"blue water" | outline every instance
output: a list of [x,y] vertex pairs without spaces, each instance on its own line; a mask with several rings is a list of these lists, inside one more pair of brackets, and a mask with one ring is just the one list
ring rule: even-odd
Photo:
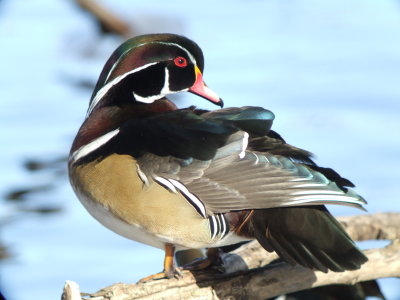
[[[288,142],[316,153],[319,164],[332,167],[357,184],[357,191],[367,199],[369,212],[399,211],[400,92],[400,2],[392,0],[286,1],[279,0],[223,1],[119,1],[103,0],[111,9],[129,21],[136,33],[173,32],[186,35],[199,43],[206,57],[205,80],[224,100],[227,106],[261,105],[272,110],[277,116],[274,127]],[[51,171],[28,173],[20,166],[26,158],[49,160],[65,155],[85,114],[91,90],[77,85],[82,81],[95,82],[108,56],[122,40],[118,38],[100,36],[91,18],[76,7],[72,1],[36,0],[3,0],[0,4],[0,64],[2,72],[0,78],[0,153],[1,160],[0,195],[4,196],[13,187],[56,181]],[[56,189],[31,195],[28,203],[61,206],[63,212],[44,216],[33,213],[21,213],[21,203],[10,203],[0,198],[1,238],[13,256],[1,264],[1,289],[10,300],[45,299],[58,299],[66,279],[79,282],[83,291],[91,292],[115,282],[132,282],[161,269],[163,257],[162,251],[127,240],[112,233],[93,220],[79,203],[69,186],[65,176],[55,182]],[[400,299],[400,282],[394,278],[379,281],[388,299]],[[181,106],[193,104],[206,108],[215,109],[199,97],[187,95],[179,98]],[[331,207],[337,216],[363,213],[346,207]]]

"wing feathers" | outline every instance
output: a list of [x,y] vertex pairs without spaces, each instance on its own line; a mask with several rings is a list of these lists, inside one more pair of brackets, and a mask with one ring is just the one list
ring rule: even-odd
[[[239,156],[241,149],[243,134],[236,134],[231,139],[232,145],[224,146],[220,153],[219,150],[215,159],[210,161],[188,160],[173,159],[169,157],[161,157],[149,154],[141,158],[141,163],[146,162],[148,166],[141,169],[149,171],[150,165],[153,178],[171,190],[171,184],[190,200],[195,203],[197,210],[203,203],[208,215],[237,210],[270,208],[277,207],[333,204],[348,205],[361,208],[365,201],[359,196],[350,190],[345,192],[322,174],[304,165],[296,163],[285,157],[247,151],[242,160]],[[205,215],[205,212],[200,210],[201,215]],[[163,182],[168,179],[169,183]]]
[[[365,201],[352,191],[344,187],[349,182],[331,169],[318,167],[311,159],[311,153],[289,145],[277,134],[268,130],[274,117],[270,113],[259,108],[238,108],[217,111],[210,113],[200,113],[196,116],[186,117],[185,122],[188,127],[187,131],[180,129],[174,136],[183,136],[192,139],[189,131],[193,129],[195,133],[209,131],[214,135],[218,126],[213,121],[224,126],[223,131],[225,142],[217,147],[213,156],[208,159],[202,159],[183,155],[179,158],[172,156],[162,156],[149,153],[143,154],[138,160],[141,170],[149,177],[153,179],[159,177],[170,180],[173,186],[194,202],[199,202],[196,207],[201,207],[200,202],[206,209],[206,216],[236,210],[258,209],[291,206],[301,206],[321,204],[337,204],[354,206],[361,208]],[[245,132],[240,130],[240,126],[249,127],[255,122],[260,126],[254,132],[250,132],[251,137]],[[265,128],[264,136],[255,136],[255,132],[261,131]],[[265,120],[265,123],[257,123],[257,120]],[[231,128],[238,126],[236,131]],[[165,124],[157,119],[160,124]]]
[[253,231],[256,238],[264,248],[269,251],[274,250],[286,261],[292,264],[298,263],[306,267],[319,270],[326,273],[328,269],[339,272],[356,269],[367,260],[363,253],[358,250],[354,243],[340,225],[323,206],[312,206],[307,208],[301,207],[276,208],[264,210],[256,210],[253,214],[248,226],[248,230]]
[[303,165],[294,163],[287,158],[268,154],[246,152],[245,158],[241,159],[236,155],[231,155],[214,160],[204,171],[201,180],[194,180],[188,184],[188,188],[199,196],[205,204],[207,208],[213,212],[225,212],[230,210],[249,209],[256,209],[285,206],[290,206],[324,204],[339,204],[360,207],[364,203],[363,199],[350,191],[346,194],[333,182],[329,180],[322,174]]

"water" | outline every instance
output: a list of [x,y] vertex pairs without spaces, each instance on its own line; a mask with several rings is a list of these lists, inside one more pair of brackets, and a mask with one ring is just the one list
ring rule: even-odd
[[[205,79],[209,86],[221,95],[227,106],[261,105],[272,110],[277,116],[274,127],[288,142],[316,153],[318,164],[332,167],[356,183],[358,192],[368,199],[368,212],[399,211],[398,186],[400,161],[398,157],[400,118],[400,5],[398,1],[381,0],[323,1],[204,1],[191,4],[184,1],[109,1],[102,1],[131,23],[136,33],[173,32],[186,35],[199,43],[206,57]],[[50,162],[66,155],[75,134],[84,117],[91,91],[86,85],[94,84],[107,57],[122,40],[118,38],[100,35],[90,17],[78,9],[72,1],[30,0],[4,1],[0,4],[1,69],[0,86],[1,169],[0,180],[2,241],[13,256],[1,264],[1,289],[9,299],[58,299],[65,279],[78,281],[83,291],[91,292],[115,282],[133,282],[162,268],[163,253],[159,250],[124,239],[105,229],[89,216],[77,200],[67,182],[64,163],[42,171],[28,172],[21,167],[26,158]],[[27,201],[5,201],[5,195],[17,187],[35,187],[50,184],[52,189],[29,194]],[[399,281],[394,278],[379,281],[388,299],[400,299]],[[195,104],[201,107],[215,109],[199,97],[189,95],[178,98],[181,106]],[[334,207],[333,211],[339,215],[363,213],[350,208]],[[61,209],[59,213],[37,214],[37,208]]]

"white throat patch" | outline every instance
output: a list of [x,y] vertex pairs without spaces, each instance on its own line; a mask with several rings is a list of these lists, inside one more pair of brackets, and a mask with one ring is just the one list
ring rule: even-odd
[[167,67],[166,66],[164,70],[165,74],[164,85],[158,95],[154,95],[146,97],[143,97],[133,92],[133,94],[135,98],[136,101],[149,104],[165,96],[165,95],[174,93],[176,92],[170,91],[169,86],[169,71]]

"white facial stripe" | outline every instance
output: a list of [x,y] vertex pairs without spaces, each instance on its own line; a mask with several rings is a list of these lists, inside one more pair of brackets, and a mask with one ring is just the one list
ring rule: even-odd
[[95,139],[86,145],[85,145],[81,147],[72,154],[70,160],[71,162],[75,162],[99,148],[105,144],[112,138],[119,133],[119,128],[118,128],[103,135]]
[[169,86],[169,71],[167,67],[165,69],[165,74],[164,85],[162,89],[161,90],[160,94],[162,95],[166,95],[172,92],[170,91]]
[[186,53],[193,64],[196,65],[196,61],[193,55],[185,48],[180,45],[175,43],[161,42],[154,42],[157,43],[167,45],[174,46],[180,48],[182,50]]
[[135,49],[142,46],[150,44],[161,44],[170,46],[174,46],[182,50],[186,53],[193,64],[196,65],[197,63],[194,57],[187,49],[180,45],[175,43],[165,42],[159,41],[155,41],[153,42],[140,44],[135,47]]
[[160,99],[160,95],[156,95],[145,97],[140,96],[135,93],[133,93],[133,97],[134,96],[136,101],[149,104],[152,103],[157,100]]
[[107,81],[114,68],[117,66],[122,59],[124,57],[130,52],[135,49],[149,44],[161,44],[175,46],[186,52],[186,53],[192,62],[192,63],[196,64],[196,61],[192,54],[185,48],[180,45],[175,43],[171,43],[159,41],[153,41],[155,42],[144,43],[140,44],[135,47],[128,50],[120,55],[119,59],[116,61],[110,70],[105,81]]
[[125,73],[115,78],[111,81],[105,85],[99,90],[94,98],[91,103],[88,110],[86,118],[88,117],[95,107],[100,101],[103,97],[112,87],[118,83],[123,79],[129,75],[137,72],[147,68],[150,66],[157,64],[157,62],[153,62],[142,66]]
[[[88,117],[95,107],[100,101],[103,97],[111,88],[113,86],[130,74],[137,72],[157,63],[159,62],[154,62],[145,65],[123,74],[115,78],[102,87],[96,94],[89,107],[87,113],[86,118]],[[158,41],[152,43],[165,45],[174,46],[184,51],[187,55],[193,64],[196,65],[196,61],[193,55],[185,48],[178,44]],[[138,95],[134,94],[136,100],[140,102],[147,103],[152,103],[157,100],[160,99],[160,95],[153,96],[147,97],[142,97]],[[163,93],[162,96],[172,93],[176,93],[169,90],[169,85],[166,79],[167,86],[165,83],[161,92]],[[106,81],[107,81],[113,70],[119,62],[122,57],[126,57],[124,56],[133,49],[123,54],[120,59],[116,62],[110,70],[107,76]],[[134,49],[148,44],[150,43],[144,43],[135,47]],[[170,75],[167,70],[166,72],[166,77]],[[188,90],[186,89],[181,91]]]
[[165,74],[164,85],[160,92],[160,94],[156,95],[149,96],[147,97],[143,97],[133,92],[133,94],[135,98],[135,100],[140,102],[149,104],[169,94],[175,93],[177,92],[171,91],[170,92],[169,85],[169,71],[167,67],[165,69]]

